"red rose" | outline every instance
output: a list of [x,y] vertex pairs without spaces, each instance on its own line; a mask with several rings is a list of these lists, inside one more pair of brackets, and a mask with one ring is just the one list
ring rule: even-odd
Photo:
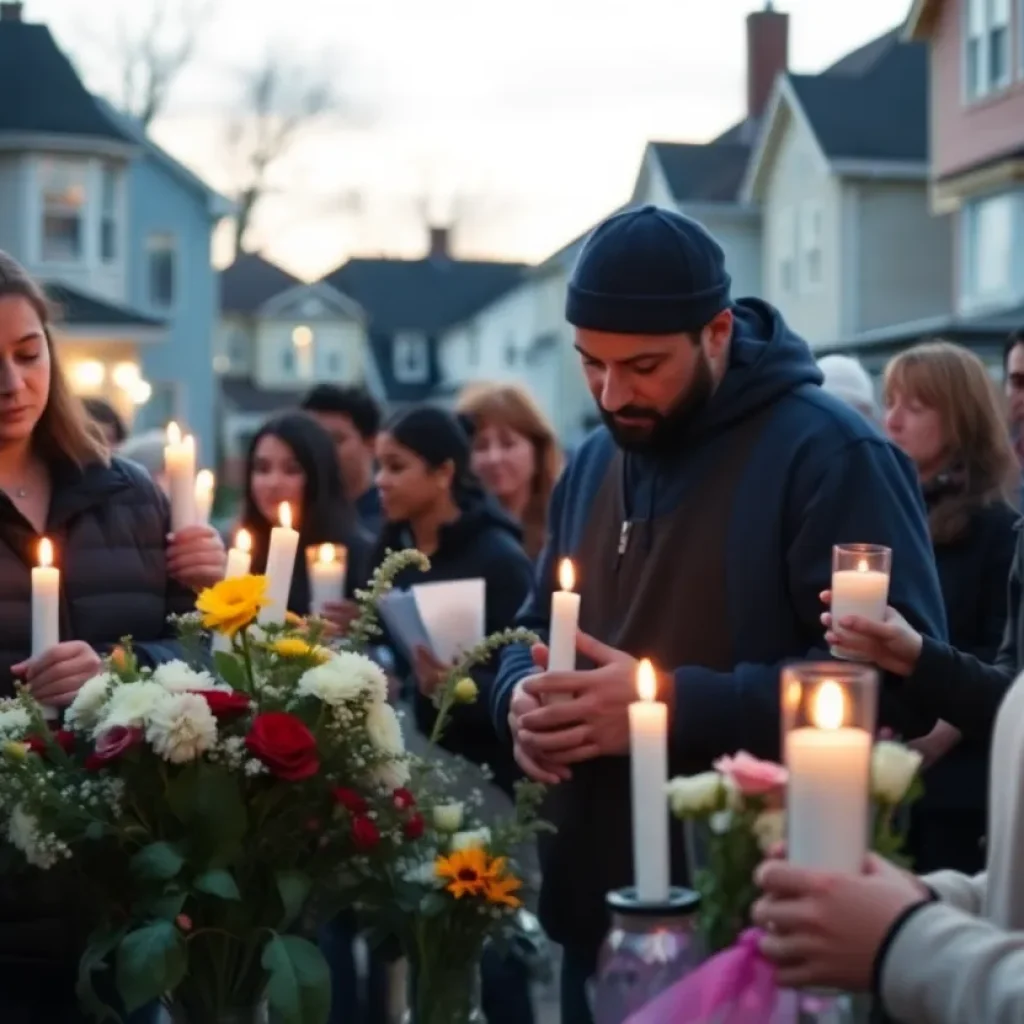
[[268,712],[256,716],[245,740],[246,748],[277,777],[287,781],[300,781],[315,775],[320,767],[315,737],[301,720],[286,712]]
[[365,799],[358,793],[350,788],[342,787],[337,787],[332,790],[332,796],[336,804],[340,805],[350,812],[357,815],[361,815],[366,813],[368,809],[368,805]]
[[[64,729],[58,729],[51,732],[51,739],[66,753],[71,753],[74,746],[74,734]],[[34,735],[24,740],[30,751],[41,756],[45,755],[47,747],[46,741],[38,735]]]
[[144,734],[142,729],[135,727],[114,726],[105,730],[97,736],[94,750],[85,761],[85,769],[95,771],[100,769],[110,762],[118,758],[130,749],[141,742]]
[[196,689],[187,691],[201,696],[205,699],[212,714],[218,719],[230,717],[245,713],[251,705],[251,700],[247,695],[234,691],[229,691],[218,689]]
[[419,839],[424,834],[425,826],[425,822],[423,817],[420,813],[415,813],[404,823],[404,832],[406,837],[411,840]]
[[416,800],[413,794],[406,788],[395,789],[392,795],[395,807],[400,810],[411,808],[416,805]]
[[380,831],[371,819],[365,816],[358,816],[353,819],[352,826],[352,839],[356,848],[362,851],[368,851],[374,848],[381,840]]

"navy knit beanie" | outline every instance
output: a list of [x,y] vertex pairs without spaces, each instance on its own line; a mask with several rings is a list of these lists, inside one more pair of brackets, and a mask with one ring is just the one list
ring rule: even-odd
[[568,286],[566,317],[569,323],[580,328],[611,333],[659,335],[699,330],[730,304],[730,275],[726,272],[724,252],[711,235],[697,222],[671,211],[650,205],[617,213],[597,226],[583,247]]

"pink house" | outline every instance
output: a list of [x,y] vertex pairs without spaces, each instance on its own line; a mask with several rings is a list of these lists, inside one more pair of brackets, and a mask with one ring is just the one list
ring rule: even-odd
[[951,214],[955,225],[957,314],[1001,321],[1008,327],[1024,323],[1024,0],[914,0],[905,28],[906,38],[926,42],[930,48],[930,127],[931,201],[934,214]]

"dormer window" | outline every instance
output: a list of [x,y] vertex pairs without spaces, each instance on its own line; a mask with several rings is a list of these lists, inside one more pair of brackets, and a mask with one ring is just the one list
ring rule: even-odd
[[426,382],[429,376],[429,365],[427,341],[422,335],[411,333],[402,333],[395,337],[393,347],[393,370],[396,381],[405,384],[420,384]]

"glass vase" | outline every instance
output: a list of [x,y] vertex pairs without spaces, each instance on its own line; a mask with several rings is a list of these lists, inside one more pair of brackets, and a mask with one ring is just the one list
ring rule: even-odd
[[473,957],[445,956],[442,949],[439,956],[432,958],[428,966],[414,961],[409,962],[408,1008],[403,1017],[403,1024],[487,1024],[481,1008],[481,990],[479,956]]
[[666,902],[656,905],[640,903],[631,888],[608,893],[607,901],[612,918],[611,926],[599,955],[597,974],[589,986],[589,995],[595,1024],[620,1024],[670,986],[698,967],[704,957],[703,945],[698,935],[696,916],[701,901],[696,893],[685,889],[672,889]]
[[264,1001],[253,1006],[217,1011],[213,1019],[209,1018],[209,1010],[190,1008],[188,998],[176,998],[165,1006],[170,1024],[269,1024],[269,1011]]

